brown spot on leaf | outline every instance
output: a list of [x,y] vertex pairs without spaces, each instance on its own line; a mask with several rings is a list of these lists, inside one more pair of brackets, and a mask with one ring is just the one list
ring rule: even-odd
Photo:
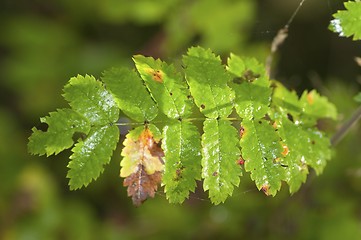
[[272,161],[275,163],[278,163],[282,160],[280,158],[276,158]]
[[151,197],[153,198],[157,190],[158,186],[161,182],[162,174],[158,171],[153,174],[149,175],[145,172],[144,166],[139,165],[138,171],[125,178],[123,184],[124,186],[128,187],[127,191],[128,195],[132,197],[133,204],[136,206],[140,206],[144,201]]
[[160,146],[160,143],[155,141],[155,140],[152,133],[149,129],[150,128],[146,128],[140,135],[138,139],[139,143],[139,148],[142,149],[144,150],[142,151],[148,150],[152,156],[154,156],[158,157],[161,162],[164,163],[162,158],[164,157],[164,153]]
[[314,101],[312,92],[311,92],[307,94],[307,100],[310,105],[312,105]]
[[203,104],[201,104],[200,107],[201,109],[205,109],[205,105]]
[[245,134],[245,130],[243,126],[241,125],[240,124],[239,134],[241,139]]
[[237,164],[240,165],[244,165],[245,161],[242,157],[241,155],[240,158],[237,160]]
[[283,149],[283,152],[281,154],[284,156],[288,155],[289,151],[289,147],[288,149],[287,145],[282,145]]
[[233,78],[232,82],[236,84],[241,84],[243,80],[241,77],[236,77],[234,78]]
[[153,136],[149,136],[148,141],[148,148],[151,155],[154,156],[158,157],[159,161],[163,164],[164,164],[163,157],[164,159],[164,152],[161,148],[161,144],[154,141]]
[[160,146],[160,143],[155,140],[151,131],[146,127],[139,135],[136,139],[132,137],[127,136],[123,143],[124,147],[121,154],[124,158],[121,162],[121,167],[122,165],[120,176],[123,177],[127,177],[138,170],[138,166],[141,165],[145,167],[145,171],[149,174],[152,174],[156,171],[162,171],[164,167],[163,156],[164,158],[164,153]]
[[294,122],[294,120],[293,116],[289,113],[287,113],[287,117],[290,121]]
[[182,169],[179,168],[176,170],[176,174],[178,178],[181,174],[182,172]]
[[213,172],[212,176],[216,177],[217,175],[218,177],[218,172]]
[[181,166],[180,167],[176,169],[176,176],[174,177],[174,181],[177,181],[183,178],[183,175],[182,175],[184,168],[185,167]]
[[261,76],[259,75],[261,74],[257,74],[255,73],[251,70],[247,70],[243,73],[242,77],[245,81],[252,82]]
[[163,78],[164,74],[161,70],[157,70],[149,68],[147,72],[149,73],[147,74],[150,74],[153,80],[157,82],[161,83],[163,82]]
[[261,188],[261,189],[268,197],[270,195],[269,188],[270,190],[270,186],[268,184],[264,184]]

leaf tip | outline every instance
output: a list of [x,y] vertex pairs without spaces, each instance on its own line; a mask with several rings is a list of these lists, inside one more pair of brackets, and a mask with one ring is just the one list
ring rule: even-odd
[[267,196],[270,196],[271,194],[270,190],[270,186],[266,183],[263,185],[262,186],[260,190]]

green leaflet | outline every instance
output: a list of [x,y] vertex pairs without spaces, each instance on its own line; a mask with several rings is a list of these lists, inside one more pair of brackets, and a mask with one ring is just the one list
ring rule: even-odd
[[308,174],[308,168],[306,160],[306,157],[308,157],[309,146],[310,144],[307,140],[307,132],[300,127],[302,126],[296,125],[287,118],[283,117],[276,121],[279,135],[283,140],[284,152],[283,150],[282,154],[285,158],[281,161],[285,165],[286,175],[286,181],[288,184],[290,193],[296,192],[305,181]]
[[313,167],[317,174],[322,173],[327,161],[331,156],[329,139],[325,137],[322,133],[315,128],[308,128],[298,124],[295,124],[286,117],[281,118],[276,120],[277,129],[283,141],[284,150],[281,154],[285,157],[282,160],[282,164],[284,164],[287,176],[286,180],[290,188],[290,192],[292,193],[296,192],[305,181],[308,173],[308,166]]
[[263,190],[268,195],[276,195],[277,191],[281,189],[281,181],[286,179],[286,173],[284,167],[281,166],[280,161],[282,150],[282,146],[280,142],[280,137],[272,126],[267,123],[269,122],[262,120],[243,120],[242,125],[244,131],[240,141],[242,156],[245,161],[245,169],[247,172],[251,172],[251,177],[255,182],[258,189]]
[[30,152],[34,154],[45,155],[49,156],[53,154],[57,154],[62,151],[66,149],[71,147],[74,143],[73,139],[73,135],[77,132],[87,134],[90,129],[90,125],[88,121],[83,117],[79,114],[70,109],[60,109],[55,112],[51,112],[49,116],[40,119],[41,123],[45,123],[49,126],[47,131],[45,132],[38,130],[35,128],[32,129],[33,133],[30,137],[28,147]]
[[298,97],[296,93],[287,89],[279,83],[275,82],[275,86],[272,99],[272,107],[274,107],[276,111],[271,113],[287,115],[288,113],[293,119],[295,123],[304,125],[305,126],[315,126],[318,119],[323,118],[329,118],[335,120],[337,116],[337,112],[336,108],[333,104],[329,102],[327,98],[318,94],[315,90],[309,91],[304,91],[300,99]]
[[274,81],[273,85],[275,86],[274,89],[272,99],[272,104],[277,110],[278,111],[283,114],[291,114],[293,118],[297,119],[300,114],[302,110],[302,107],[296,92],[294,91],[290,91],[279,82]]
[[137,69],[149,89],[151,94],[158,104],[163,113],[170,118],[177,119],[181,117],[186,117],[190,115],[192,110],[191,102],[189,99],[190,94],[185,81],[179,73],[177,73],[173,65],[169,65],[159,59],[155,60],[150,57],[146,57],[139,55],[133,57]]
[[204,190],[209,190],[209,197],[214,204],[218,204],[225,201],[229,195],[232,195],[234,187],[239,185],[240,181],[241,169],[237,162],[240,157],[240,151],[238,147],[238,143],[237,130],[231,125],[230,121],[226,120],[207,119],[204,123],[202,139],[202,168],[203,166],[202,175],[204,181],[203,186]]
[[330,141],[326,136],[315,128],[306,128],[301,125],[296,125],[286,118],[284,118],[276,122],[279,129],[280,136],[281,136],[285,145],[289,150],[289,154],[287,154],[283,162],[288,166],[287,170],[288,178],[287,182],[289,183],[291,193],[296,192],[301,184],[300,180],[303,179],[303,183],[306,176],[300,176],[304,174],[307,175],[305,171],[308,165],[315,170],[316,174],[321,174],[327,162],[331,158]]
[[86,75],[85,77],[79,75],[76,77],[71,78],[68,84],[64,88],[64,92],[63,96],[69,103],[73,110],[79,113],[85,117],[89,121],[91,125],[100,125],[117,122],[119,116],[119,110],[114,102],[113,98],[107,90],[105,90],[101,82],[96,80],[94,77]]
[[126,68],[114,68],[104,72],[102,79],[105,83],[107,88],[113,96],[118,106],[127,116],[136,121],[140,122],[153,120],[157,116],[158,112],[157,105],[151,97],[148,91],[144,85],[142,80],[135,72],[130,70]]
[[339,34],[341,36],[349,37],[353,35],[353,40],[360,40],[361,38],[361,2],[359,1],[349,1],[344,3],[345,7],[348,10],[340,10],[332,16],[336,18],[330,22],[329,29],[334,32]]
[[308,91],[304,91],[299,101],[301,106],[302,111],[300,119],[303,125],[312,126],[316,124],[317,120],[317,119],[324,118],[336,119],[337,115],[337,111],[335,106],[331,103],[330,103],[326,97],[322,96],[321,96],[314,90],[313,90],[309,92]]
[[236,97],[234,101],[236,110],[239,116],[245,119],[262,118],[267,112],[269,107],[271,94],[270,83],[266,75],[264,66],[263,66],[254,59],[242,59],[232,53],[228,61],[227,69],[234,77],[230,85],[233,90],[235,91]]
[[109,163],[113,151],[116,147],[117,143],[119,139],[119,130],[117,126],[104,125],[106,126],[93,127],[90,132],[86,139],[77,143],[73,149],[72,148],[73,153],[70,157],[71,160],[68,165],[70,169],[68,172],[67,177],[70,178],[69,185],[72,190],[80,188],[83,186],[87,186],[91,181],[97,179],[99,175],[103,172],[105,164]]
[[165,191],[167,198],[171,203],[182,203],[189,195],[190,191],[194,192],[196,185],[196,180],[201,180],[201,148],[200,135],[198,130],[191,122],[177,121],[171,121],[164,127],[163,134],[164,137],[162,146],[165,154],[165,168],[162,182],[165,187],[164,191]]
[[185,65],[185,75],[190,88],[190,90],[196,104],[204,115],[209,118],[226,117],[232,112],[234,96],[234,92],[227,84],[230,79],[230,75],[226,72],[219,56],[215,56],[211,51],[198,47],[189,48],[187,55],[183,57],[183,62]]
[[327,161],[330,157],[330,144],[328,139],[324,137],[322,133],[315,127],[317,120],[321,118],[328,118],[335,119],[337,115],[336,109],[334,105],[328,102],[327,98],[321,96],[314,90],[310,92],[305,91],[299,100],[295,92],[288,90],[279,83],[275,83],[274,96],[273,94],[272,105],[277,112],[270,112],[276,121],[275,125],[278,127],[280,136],[287,151],[282,162],[286,167],[287,176],[286,180],[290,187],[290,192],[293,193],[297,191],[303,182],[305,182],[308,172],[308,166],[313,167],[318,175],[322,171]]
[[[28,145],[28,152],[32,154],[41,156],[46,154],[48,156],[52,155],[52,154],[56,152],[52,151],[49,151],[47,154],[47,143],[48,139],[47,134],[40,130],[39,130],[35,127],[33,127],[31,136],[27,139],[29,140],[27,147]],[[66,140],[64,144],[66,146],[68,145],[67,140]]]
[[329,138],[326,137],[324,133],[321,132],[316,129],[312,129],[310,128],[305,130],[307,134],[306,135],[306,142],[308,143],[307,147],[307,151],[305,155],[305,159],[306,163],[314,169],[317,175],[321,174],[326,165],[327,161],[331,158],[331,152],[330,148],[331,146]]

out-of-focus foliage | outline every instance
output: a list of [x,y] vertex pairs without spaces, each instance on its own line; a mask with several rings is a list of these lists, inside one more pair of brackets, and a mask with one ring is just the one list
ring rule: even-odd
[[[256,190],[250,182],[244,181],[226,203],[218,206],[211,206],[203,192],[195,192],[183,206],[169,204],[161,193],[138,209],[132,207],[118,177],[119,165],[115,160],[106,166],[105,174],[89,188],[69,193],[65,178],[66,162],[72,152],[62,153],[50,159],[29,156],[26,152],[27,139],[31,133],[30,128],[38,123],[38,117],[66,103],[60,96],[62,87],[69,78],[79,73],[100,76],[100,72],[109,67],[129,64],[129,57],[138,53],[172,58],[178,53],[182,53],[191,45],[200,44],[205,47],[210,47],[219,54],[226,52],[260,56],[259,61],[268,53],[263,46],[265,42],[269,43],[279,27],[283,26],[297,5],[297,1],[276,0],[272,1],[244,1],[254,9],[248,12],[227,14],[227,9],[242,3],[220,0],[208,13],[194,14],[193,18],[202,17],[204,22],[216,22],[214,10],[224,15],[218,21],[237,22],[238,20],[223,20],[229,17],[238,19],[248,14],[248,23],[240,22],[236,27],[239,40],[229,49],[207,46],[207,37],[195,28],[182,27],[187,20],[188,27],[196,25],[189,16],[193,6],[208,1],[158,1],[149,0],[139,1],[78,1],[63,0],[55,1],[18,0],[14,1],[6,0],[0,3],[0,213],[0,239],[135,239],[139,238],[156,239],[304,239],[353,239],[361,234],[360,230],[361,174],[360,123],[354,126],[343,141],[335,148],[335,152],[321,177],[311,178],[301,190],[290,197],[285,187],[275,198],[267,198]],[[332,13],[343,8],[342,1],[307,1],[291,25],[289,37],[280,50],[276,74],[288,85],[300,92],[307,88],[318,88],[340,110],[339,121],[345,121],[359,105],[353,98],[361,87],[354,81],[359,75],[359,67],[354,65],[353,58],[355,54],[360,55],[360,46],[329,33],[326,28]],[[146,3],[151,7],[137,9],[138,20],[130,15],[135,15],[134,5]],[[322,129],[333,128],[334,123],[320,122]],[[226,42],[229,35],[223,34]],[[231,29],[220,24],[220,28]],[[123,135],[128,130],[122,128]]]
[[354,96],[354,100],[360,103],[361,103],[361,92],[358,93],[358,94]]

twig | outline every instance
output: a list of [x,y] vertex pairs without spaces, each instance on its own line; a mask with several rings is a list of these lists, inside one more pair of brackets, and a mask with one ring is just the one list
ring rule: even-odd
[[267,58],[266,61],[266,71],[269,77],[271,77],[271,67],[273,59],[273,56],[278,49],[283,43],[287,37],[288,35],[288,30],[290,25],[293,21],[295,17],[299,11],[303,4],[306,0],[301,0],[301,1],[299,5],[294,12],[290,18],[285,26],[279,30],[277,34],[274,38],[272,42],[271,48],[271,52]]
[[266,71],[269,77],[271,77],[271,67],[273,59],[273,56],[278,49],[280,45],[284,42],[288,35],[288,25],[285,26],[285,27],[279,30],[277,34],[274,38],[272,42],[271,48],[271,52],[267,58],[266,61]]
[[350,118],[350,119],[343,124],[339,130],[335,133],[331,139],[331,144],[332,146],[336,146],[343,138],[345,135],[350,129],[361,117],[361,105],[354,113]]

